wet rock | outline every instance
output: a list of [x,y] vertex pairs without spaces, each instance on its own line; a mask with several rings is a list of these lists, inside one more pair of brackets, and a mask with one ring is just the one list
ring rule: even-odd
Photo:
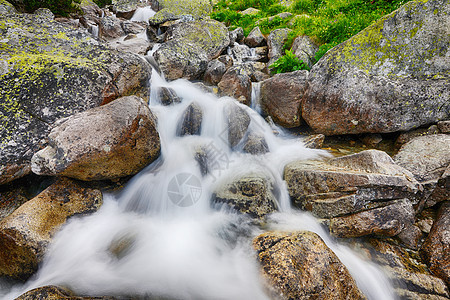
[[355,282],[346,268],[316,233],[305,231],[297,232],[268,232],[260,235],[254,239],[253,246],[257,253],[263,274],[267,280],[271,294],[276,299],[365,299]]
[[181,1],[175,0],[163,0],[158,2],[158,10],[156,14],[152,17],[149,20],[150,25],[158,25],[168,21],[186,18],[195,19],[199,19],[207,17],[212,11],[212,6],[209,0],[185,0]]
[[306,148],[317,149],[318,149],[322,148],[324,140],[325,140],[325,135],[321,134],[317,134],[315,135],[311,135],[307,137],[303,140],[303,142]]
[[173,104],[182,102],[181,101],[181,100],[176,93],[172,88],[162,87],[161,87],[159,91],[159,98],[162,104],[167,106]]
[[246,69],[241,65],[237,65],[229,68],[222,77],[221,81],[218,83],[219,93],[224,96],[228,96],[233,97],[239,101],[239,102],[249,106],[251,102],[251,91],[252,87],[251,78],[248,73]]
[[441,133],[445,133],[449,134],[450,132],[450,120],[445,120],[447,121],[439,121],[437,124],[437,126],[439,130]]
[[202,108],[196,103],[194,102],[187,107],[182,116],[181,121],[178,126],[177,134],[178,136],[193,135],[199,135],[201,130],[203,114]]
[[427,238],[422,247],[422,252],[431,272],[445,281],[447,285],[450,285],[450,201],[445,201],[440,208],[436,221],[434,223],[430,233]]
[[425,2],[415,0],[405,4],[399,9],[384,17],[348,40],[330,50],[311,70],[309,84],[302,106],[302,116],[315,131],[326,135],[372,133],[382,133],[403,131],[450,118],[450,103],[449,76],[450,64],[446,63],[448,50],[450,45],[450,36],[444,31],[440,30],[440,24],[445,23],[450,13],[450,4],[444,0],[434,0]]
[[226,105],[224,109],[227,123],[227,128],[225,133],[227,137],[228,143],[232,149],[237,146],[245,135],[250,124],[251,119],[247,112],[243,108],[238,105],[234,103],[230,102],[230,103]]
[[125,35],[125,33],[122,28],[121,21],[113,16],[107,16],[105,17],[100,19],[99,28],[99,36],[105,39],[115,39],[121,37]]
[[246,140],[244,144],[243,151],[250,154],[257,155],[261,155],[266,153],[269,152],[269,148],[265,139],[263,136],[250,133],[249,135],[248,133]]
[[267,115],[271,116],[274,122],[284,127],[289,128],[298,127],[301,123],[301,106],[302,98],[306,89],[307,85],[308,71],[302,70],[289,73],[277,74],[261,83],[260,94],[260,101],[263,112]]
[[283,47],[288,37],[289,32],[293,31],[290,29],[283,28],[281,29],[276,29],[272,31],[269,35],[267,40],[268,48],[268,60],[269,58],[268,67],[272,64],[277,60],[284,55],[284,52]]
[[259,27],[255,27],[244,40],[244,42],[247,46],[252,47],[256,47],[263,46],[266,44],[266,40]]
[[216,59],[209,62],[204,76],[204,81],[208,83],[213,85],[217,85],[221,80],[227,69],[225,64],[221,62],[217,59]]
[[0,105],[0,185],[30,173],[30,161],[33,154],[45,145],[45,139],[50,131],[50,125],[58,119],[108,102],[123,95],[133,93],[144,96],[149,92],[147,87],[151,72],[150,66],[146,61],[134,54],[121,52],[109,49],[84,30],[78,30],[34,15],[20,14],[11,16],[0,15],[0,28],[2,39],[2,62],[0,62],[0,98],[5,99]]
[[240,27],[239,27],[235,29],[234,30],[229,32],[230,41],[230,45],[234,45],[234,43],[241,43],[245,37],[243,29]]
[[14,300],[35,300],[39,299],[52,300],[116,300],[117,298],[107,296],[91,297],[85,297],[75,296],[73,292],[65,288],[57,286],[49,285],[51,286],[45,286],[33,289],[21,295]]
[[278,210],[277,200],[274,194],[274,184],[272,180],[255,174],[251,174],[239,178],[230,183],[225,184],[217,189],[214,193],[212,199],[212,203],[217,207],[225,206],[253,218],[263,219],[265,215]]
[[360,138],[360,139],[364,144],[365,145],[372,148],[376,146],[381,143],[383,139],[381,135],[379,134],[367,134]]
[[418,201],[415,197],[421,187],[410,172],[394,163],[392,159],[385,152],[377,150],[367,150],[359,153],[323,161],[299,161],[288,164],[284,171],[284,177],[287,183],[290,196],[295,205],[312,212],[316,216],[323,218],[329,218],[346,215],[386,205],[389,201],[406,198],[410,200],[415,205]]
[[291,48],[291,50],[295,56],[301,60],[308,65],[310,69],[315,62],[315,61],[314,57],[319,48],[312,40],[310,37],[306,36],[300,36],[295,39]]
[[11,214],[0,222],[0,275],[25,280],[37,270],[38,265],[41,261],[53,236],[66,221],[69,217],[77,216],[94,212],[99,208],[102,203],[102,195],[100,191],[84,187],[78,183],[72,180],[62,178],[34,198],[22,205]]
[[144,101],[136,96],[128,96],[116,100],[106,105],[86,111],[58,121],[55,127],[49,135],[49,146],[38,152],[33,156],[31,164],[33,172],[39,175],[54,175],[65,176],[83,180],[94,180],[113,179],[135,174],[159,156],[160,148],[159,134],[156,129],[155,118]]

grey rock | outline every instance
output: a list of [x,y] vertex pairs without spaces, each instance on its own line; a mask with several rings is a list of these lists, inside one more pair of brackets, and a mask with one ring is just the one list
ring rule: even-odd
[[447,121],[439,121],[437,124],[438,128],[441,133],[445,133],[449,134],[450,132],[450,120],[445,120]]
[[243,29],[240,27],[239,27],[235,29],[234,30],[229,32],[230,40],[230,45],[234,45],[234,43],[241,43],[245,37]]
[[220,82],[218,83],[219,93],[224,96],[228,96],[233,97],[243,104],[250,105],[251,99],[251,91],[252,87],[251,78],[247,71],[243,65],[236,65],[229,68],[222,77]]
[[113,12],[117,15],[117,17],[128,19],[130,19],[131,18],[138,7],[139,1],[137,0],[112,0],[112,8]]
[[158,5],[157,13],[152,17],[149,20],[150,25],[158,25],[172,20],[183,19],[198,20],[207,17],[212,11],[212,6],[210,0],[185,0],[181,1],[175,0],[167,0],[163,1],[157,1]]
[[125,32],[123,31],[121,21],[113,16],[107,16],[105,17],[100,19],[99,28],[99,36],[107,40],[116,39],[120,37],[125,36]]

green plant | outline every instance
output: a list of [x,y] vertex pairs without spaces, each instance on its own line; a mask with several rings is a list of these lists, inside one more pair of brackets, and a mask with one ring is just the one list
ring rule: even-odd
[[295,71],[300,70],[309,70],[309,66],[297,57],[295,55],[292,51],[286,49],[285,54],[285,55],[281,57],[268,67],[271,68],[271,73],[282,73]]

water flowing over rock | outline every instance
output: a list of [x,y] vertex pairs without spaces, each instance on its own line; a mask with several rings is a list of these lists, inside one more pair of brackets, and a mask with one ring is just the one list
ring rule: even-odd
[[148,92],[147,85],[151,71],[149,64],[141,58],[133,54],[120,52],[109,49],[84,31],[74,29],[38,16],[24,14],[18,15],[0,16],[0,47],[4,50],[0,51],[0,97],[3,101],[0,105],[0,119],[2,130],[0,134],[0,185],[30,173],[30,158],[44,144],[52,123],[56,120],[110,101],[122,95],[133,93],[144,95]]
[[82,297],[74,295],[74,293],[67,289],[57,286],[44,286],[42,287],[36,288],[25,293],[16,298],[15,300],[35,300],[39,299],[52,300],[119,300],[118,298],[105,296],[103,297]]
[[135,174],[159,156],[160,148],[159,134],[156,130],[155,118],[144,101],[136,96],[128,96],[116,100],[106,105],[86,111],[58,121],[55,127],[49,135],[49,146],[35,154],[32,159],[32,169],[34,173],[41,175],[57,175],[70,177],[83,180],[93,180],[112,179]]
[[262,271],[268,282],[271,293],[276,299],[366,299],[359,289],[348,271],[335,254],[331,251],[317,234],[305,231],[297,232],[268,232],[260,235],[254,239],[253,246],[257,252]]
[[450,3],[445,0],[437,0],[425,1],[415,0],[407,3],[399,9],[379,20],[353,37],[332,49],[311,69],[309,85],[302,106],[302,116],[311,127],[318,132],[328,135],[389,132],[404,131],[427,124],[450,118],[450,91],[448,87],[450,83],[450,67],[448,55],[450,40],[448,21],[450,13]]
[[102,203],[102,196],[100,191],[84,187],[71,179],[60,179],[60,180],[29,201],[25,203],[0,222],[0,275],[24,280],[35,272],[44,255],[46,250],[54,235],[58,230],[66,221],[70,217],[77,215],[88,214],[96,211]]
[[161,87],[159,91],[158,92],[159,98],[162,104],[165,105],[169,105],[179,103],[181,102],[181,100],[173,89],[165,87]]
[[261,83],[260,94],[260,99],[261,107],[264,113],[272,117],[274,122],[284,127],[289,128],[296,127],[301,125],[301,106],[302,98],[306,89],[307,85],[308,71],[303,70],[301,71],[296,71],[291,73],[277,74],[271,78],[266,80]]
[[209,61],[218,57],[229,44],[228,30],[222,23],[208,19],[197,21],[177,21],[167,29],[166,36],[166,41],[154,54],[155,59],[158,63],[161,70],[168,80],[172,80],[184,77],[191,80],[196,79],[200,79],[205,71]]
[[285,168],[284,177],[287,183],[290,195],[295,205],[312,212],[316,216],[323,218],[329,218],[347,215],[366,210],[387,205],[390,201],[405,198],[417,205],[416,195],[421,187],[410,172],[394,163],[392,159],[384,152],[377,150],[367,150],[357,154],[331,159],[325,162],[313,161],[300,161],[288,164]]

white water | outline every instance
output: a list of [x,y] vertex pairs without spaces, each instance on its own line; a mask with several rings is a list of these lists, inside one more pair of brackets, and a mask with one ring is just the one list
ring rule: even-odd
[[[347,248],[332,241],[314,219],[305,213],[293,212],[290,207],[287,190],[281,176],[285,164],[293,160],[315,158],[326,153],[316,150],[306,149],[298,138],[274,136],[273,130],[257,113],[229,98],[217,98],[211,94],[204,94],[183,79],[168,84],[154,72],[152,76],[150,107],[158,118],[158,128],[161,138],[161,157],[135,177],[119,195],[105,195],[104,204],[98,212],[85,218],[72,219],[56,237],[38,273],[23,286],[16,287],[1,299],[11,299],[32,288],[52,284],[66,286],[81,295],[119,295],[159,296],[180,299],[266,299],[254,253],[251,247],[252,238],[261,232],[244,217],[231,212],[213,210],[210,204],[211,195],[215,187],[234,178],[252,172],[262,173],[276,182],[279,189],[278,204],[281,212],[273,216],[268,225],[274,229],[289,230],[310,230],[318,233],[345,264],[369,299],[394,299],[391,288],[381,272],[370,263],[360,259]],[[224,107],[234,102],[251,115],[250,131],[264,136],[271,152],[258,156],[232,151],[227,144],[227,124],[223,113]],[[203,123],[200,136],[176,137],[177,124],[187,106],[194,101],[203,109]],[[195,200],[192,206],[182,207],[175,204],[171,196],[174,180],[180,174],[187,174],[198,180],[178,192]],[[209,175],[203,177],[194,155],[199,146],[215,149],[220,155]],[[162,107],[157,96],[159,86],[172,87],[182,99],[181,103]],[[121,243],[128,246],[118,255],[112,254],[111,248]]]

